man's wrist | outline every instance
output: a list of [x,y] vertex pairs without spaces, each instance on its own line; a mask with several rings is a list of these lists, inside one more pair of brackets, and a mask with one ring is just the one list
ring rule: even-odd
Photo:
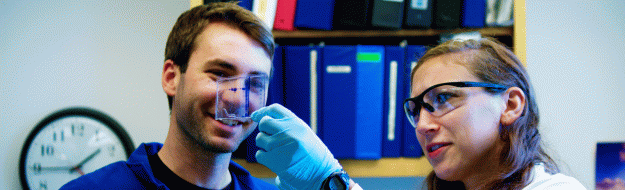
[[350,184],[352,181],[349,177],[349,175],[343,170],[341,169],[337,171],[332,173],[322,182],[321,187],[322,190],[346,190],[350,188]]

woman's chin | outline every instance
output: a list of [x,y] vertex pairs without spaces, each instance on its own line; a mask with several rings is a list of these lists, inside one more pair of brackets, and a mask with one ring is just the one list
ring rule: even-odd
[[438,166],[440,167],[434,167],[434,171],[437,177],[446,181],[455,181],[460,180],[453,174],[457,174],[458,173],[454,170],[450,168],[446,168]]

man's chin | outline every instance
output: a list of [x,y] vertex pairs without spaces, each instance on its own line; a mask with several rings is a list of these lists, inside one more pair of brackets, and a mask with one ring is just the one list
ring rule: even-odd
[[231,153],[235,151],[237,147],[234,148],[221,146],[203,146],[206,151],[214,153]]
[[217,153],[233,153],[238,147],[241,143],[242,142],[236,143],[232,141],[234,140],[228,139],[219,139],[212,142],[206,142],[202,143],[202,147],[206,150],[210,152]]

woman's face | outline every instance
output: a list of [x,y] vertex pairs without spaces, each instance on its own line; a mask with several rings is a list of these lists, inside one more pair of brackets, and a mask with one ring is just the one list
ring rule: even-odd
[[[416,132],[417,138],[425,154],[432,165],[437,176],[442,179],[449,181],[462,181],[466,183],[474,182],[495,169],[502,143],[499,137],[500,118],[505,105],[501,96],[489,94],[482,87],[459,87],[449,90],[457,95],[445,96],[451,99],[455,98],[462,103],[454,109],[440,116],[434,116],[422,107],[416,126]],[[416,97],[429,87],[440,83],[469,81],[482,82],[463,66],[463,53],[452,53],[438,56],[427,60],[416,72],[412,80],[411,97]]]

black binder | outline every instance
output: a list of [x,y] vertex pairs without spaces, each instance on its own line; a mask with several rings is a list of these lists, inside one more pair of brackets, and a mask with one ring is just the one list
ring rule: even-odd
[[373,1],[369,0],[335,0],[334,9],[333,25],[334,29],[343,30],[356,30],[371,29],[371,14],[373,3]]
[[432,23],[433,7],[433,0],[406,0],[405,5],[404,28],[431,28]]
[[374,0],[373,7],[372,26],[378,28],[401,29],[403,21],[404,0],[395,0],[391,1],[387,0]]
[[203,0],[204,4],[207,4],[217,2],[227,2],[224,0]]
[[463,0],[435,0],[433,10],[434,16],[432,26],[432,28],[445,29],[451,29],[460,27],[460,20],[462,8]]

